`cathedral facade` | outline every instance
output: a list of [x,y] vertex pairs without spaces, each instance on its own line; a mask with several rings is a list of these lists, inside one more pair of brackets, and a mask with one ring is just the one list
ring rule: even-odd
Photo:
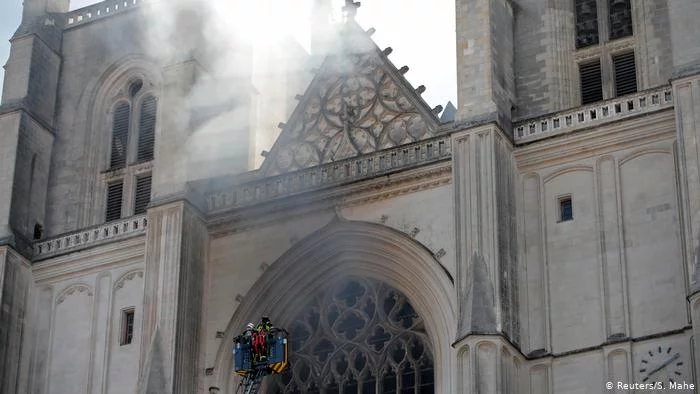
[[[700,2],[674,0],[456,0],[457,105],[430,108],[404,76],[408,68],[395,66],[354,17],[360,3],[345,2],[343,23],[317,26],[312,57],[291,40],[262,55],[244,42],[209,35],[211,12],[199,2],[107,1],[69,12],[68,0],[25,0],[22,22],[11,41],[0,110],[0,393],[222,393],[236,394],[240,381],[232,370],[233,338],[264,315],[289,331],[290,369],[281,375],[266,378],[262,390],[267,393],[591,393],[669,390],[694,393],[700,374],[700,26]],[[315,1],[315,21],[323,21],[327,3]]]

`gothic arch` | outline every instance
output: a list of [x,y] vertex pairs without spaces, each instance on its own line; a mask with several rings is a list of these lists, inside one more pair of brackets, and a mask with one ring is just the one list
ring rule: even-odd
[[117,101],[126,97],[124,90],[129,81],[140,78],[150,84],[144,87],[144,94],[150,93],[158,97],[159,90],[162,82],[162,77],[159,66],[149,59],[143,56],[130,55],[115,60],[104,67],[100,76],[89,81],[79,100],[78,108],[75,115],[75,120],[84,120],[82,124],[78,123],[72,128],[84,136],[84,143],[86,155],[86,172],[82,178],[82,183],[80,189],[80,196],[83,200],[82,208],[78,212],[78,226],[83,227],[96,224],[103,205],[101,196],[104,192],[99,173],[108,168],[110,148],[107,142],[111,140],[111,118],[109,114],[113,109]]
[[231,373],[232,360],[231,345],[234,337],[247,321],[263,314],[271,316],[281,325],[289,325],[321,285],[335,278],[353,276],[384,283],[404,294],[424,323],[426,333],[432,348],[435,371],[435,393],[452,392],[453,371],[455,364],[451,344],[456,335],[456,304],[454,287],[450,279],[429,250],[404,234],[379,224],[348,221],[338,218],[297,244],[280,257],[252,287],[257,291],[247,294],[229,322],[217,354],[213,382],[225,393],[233,393],[235,389]]

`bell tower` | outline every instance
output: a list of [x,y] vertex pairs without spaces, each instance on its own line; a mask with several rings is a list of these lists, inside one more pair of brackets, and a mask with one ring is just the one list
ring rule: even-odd
[[60,47],[61,39],[62,12],[68,11],[68,0],[25,0],[21,25],[11,39],[10,55],[7,64],[0,109],[0,311],[0,392],[12,393],[22,391],[17,385],[23,372],[20,366],[28,365],[21,359],[22,339],[26,333],[29,290],[32,283],[30,265],[32,239],[42,237],[52,145],[56,131],[55,126],[56,99],[61,59]]

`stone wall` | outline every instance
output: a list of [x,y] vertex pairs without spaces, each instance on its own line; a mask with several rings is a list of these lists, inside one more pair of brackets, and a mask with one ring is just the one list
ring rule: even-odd
[[[681,212],[678,202],[680,197],[673,113],[667,110],[641,120],[636,120],[533,144],[518,150],[516,155],[522,178],[519,186],[521,238],[526,246],[521,250],[527,321],[523,325],[523,353],[550,353],[558,357],[553,365],[554,392],[570,392],[578,385],[591,385],[585,378],[602,374],[599,356],[577,354],[585,349],[598,347],[612,341],[624,341],[629,338],[642,339],[655,335],[681,332],[690,326],[685,297],[688,290],[687,270],[683,256],[683,234]],[[561,222],[559,200],[569,196],[573,203],[573,220]],[[624,365],[640,361],[626,353]],[[684,364],[690,364],[690,354],[682,353]],[[688,349],[676,342],[673,349]],[[548,151],[546,158],[536,153]],[[588,367],[593,368],[587,373],[580,373]],[[657,343],[649,339],[647,347]],[[587,392],[598,391],[590,386]]]
[[[58,392],[119,393],[130,394],[136,391],[142,310],[144,237],[137,237],[127,240],[45,260],[33,266],[34,283],[23,346],[27,379],[22,379],[17,392],[46,393]],[[129,344],[121,345],[123,311],[134,308],[135,314],[133,341]]]
[[[105,219],[101,210],[105,189],[97,187],[100,180],[99,173],[108,168],[111,130],[111,108],[100,107],[100,104],[118,95],[118,90],[123,89],[128,82],[128,77],[121,81],[121,86],[111,86],[111,91],[105,92],[101,90],[119,76],[121,69],[125,64],[139,70],[146,68],[151,75],[158,73],[157,65],[147,60],[147,43],[143,40],[145,27],[138,12],[126,12],[108,18],[67,29],[63,35],[62,55],[64,59],[62,66],[58,94],[60,98],[57,109],[57,129],[52,160],[47,206],[52,208],[47,211],[46,235],[50,236],[101,223]],[[151,78],[146,87],[156,82]]]

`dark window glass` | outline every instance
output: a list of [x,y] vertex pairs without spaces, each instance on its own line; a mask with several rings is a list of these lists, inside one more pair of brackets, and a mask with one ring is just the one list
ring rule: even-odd
[[631,0],[609,0],[610,8],[609,12],[610,20],[610,39],[612,40],[633,35],[633,29],[631,5]]
[[637,92],[637,82],[635,58],[634,52],[621,55],[613,56],[613,64],[614,70],[616,95],[619,96]]
[[596,61],[579,65],[581,94],[581,100],[582,104],[586,104],[603,100],[602,83],[602,79],[600,61],[596,59]]
[[599,40],[596,0],[575,0],[576,33],[576,48],[582,48],[598,44]]
[[121,182],[109,184],[107,188],[106,216],[106,221],[109,222],[115,220],[121,219],[122,196],[123,190],[123,183]]
[[571,198],[567,197],[560,200],[559,205],[560,203],[560,221],[568,221],[573,219],[573,211],[572,202]]
[[134,328],[134,309],[128,310],[123,311],[122,318],[122,332],[121,345],[126,345],[131,344],[133,340]]
[[146,212],[146,208],[150,202],[151,192],[151,174],[137,177],[136,182],[136,187],[134,207],[134,214],[136,215],[141,214]]
[[154,154],[155,131],[156,113],[156,101],[154,97],[151,96],[144,99],[141,104],[140,108],[139,137],[137,161],[142,162],[153,160]]
[[120,168],[124,167],[126,163],[128,142],[128,133],[130,118],[130,105],[126,103],[120,103],[115,109],[113,121],[111,154],[110,161],[110,168]]

